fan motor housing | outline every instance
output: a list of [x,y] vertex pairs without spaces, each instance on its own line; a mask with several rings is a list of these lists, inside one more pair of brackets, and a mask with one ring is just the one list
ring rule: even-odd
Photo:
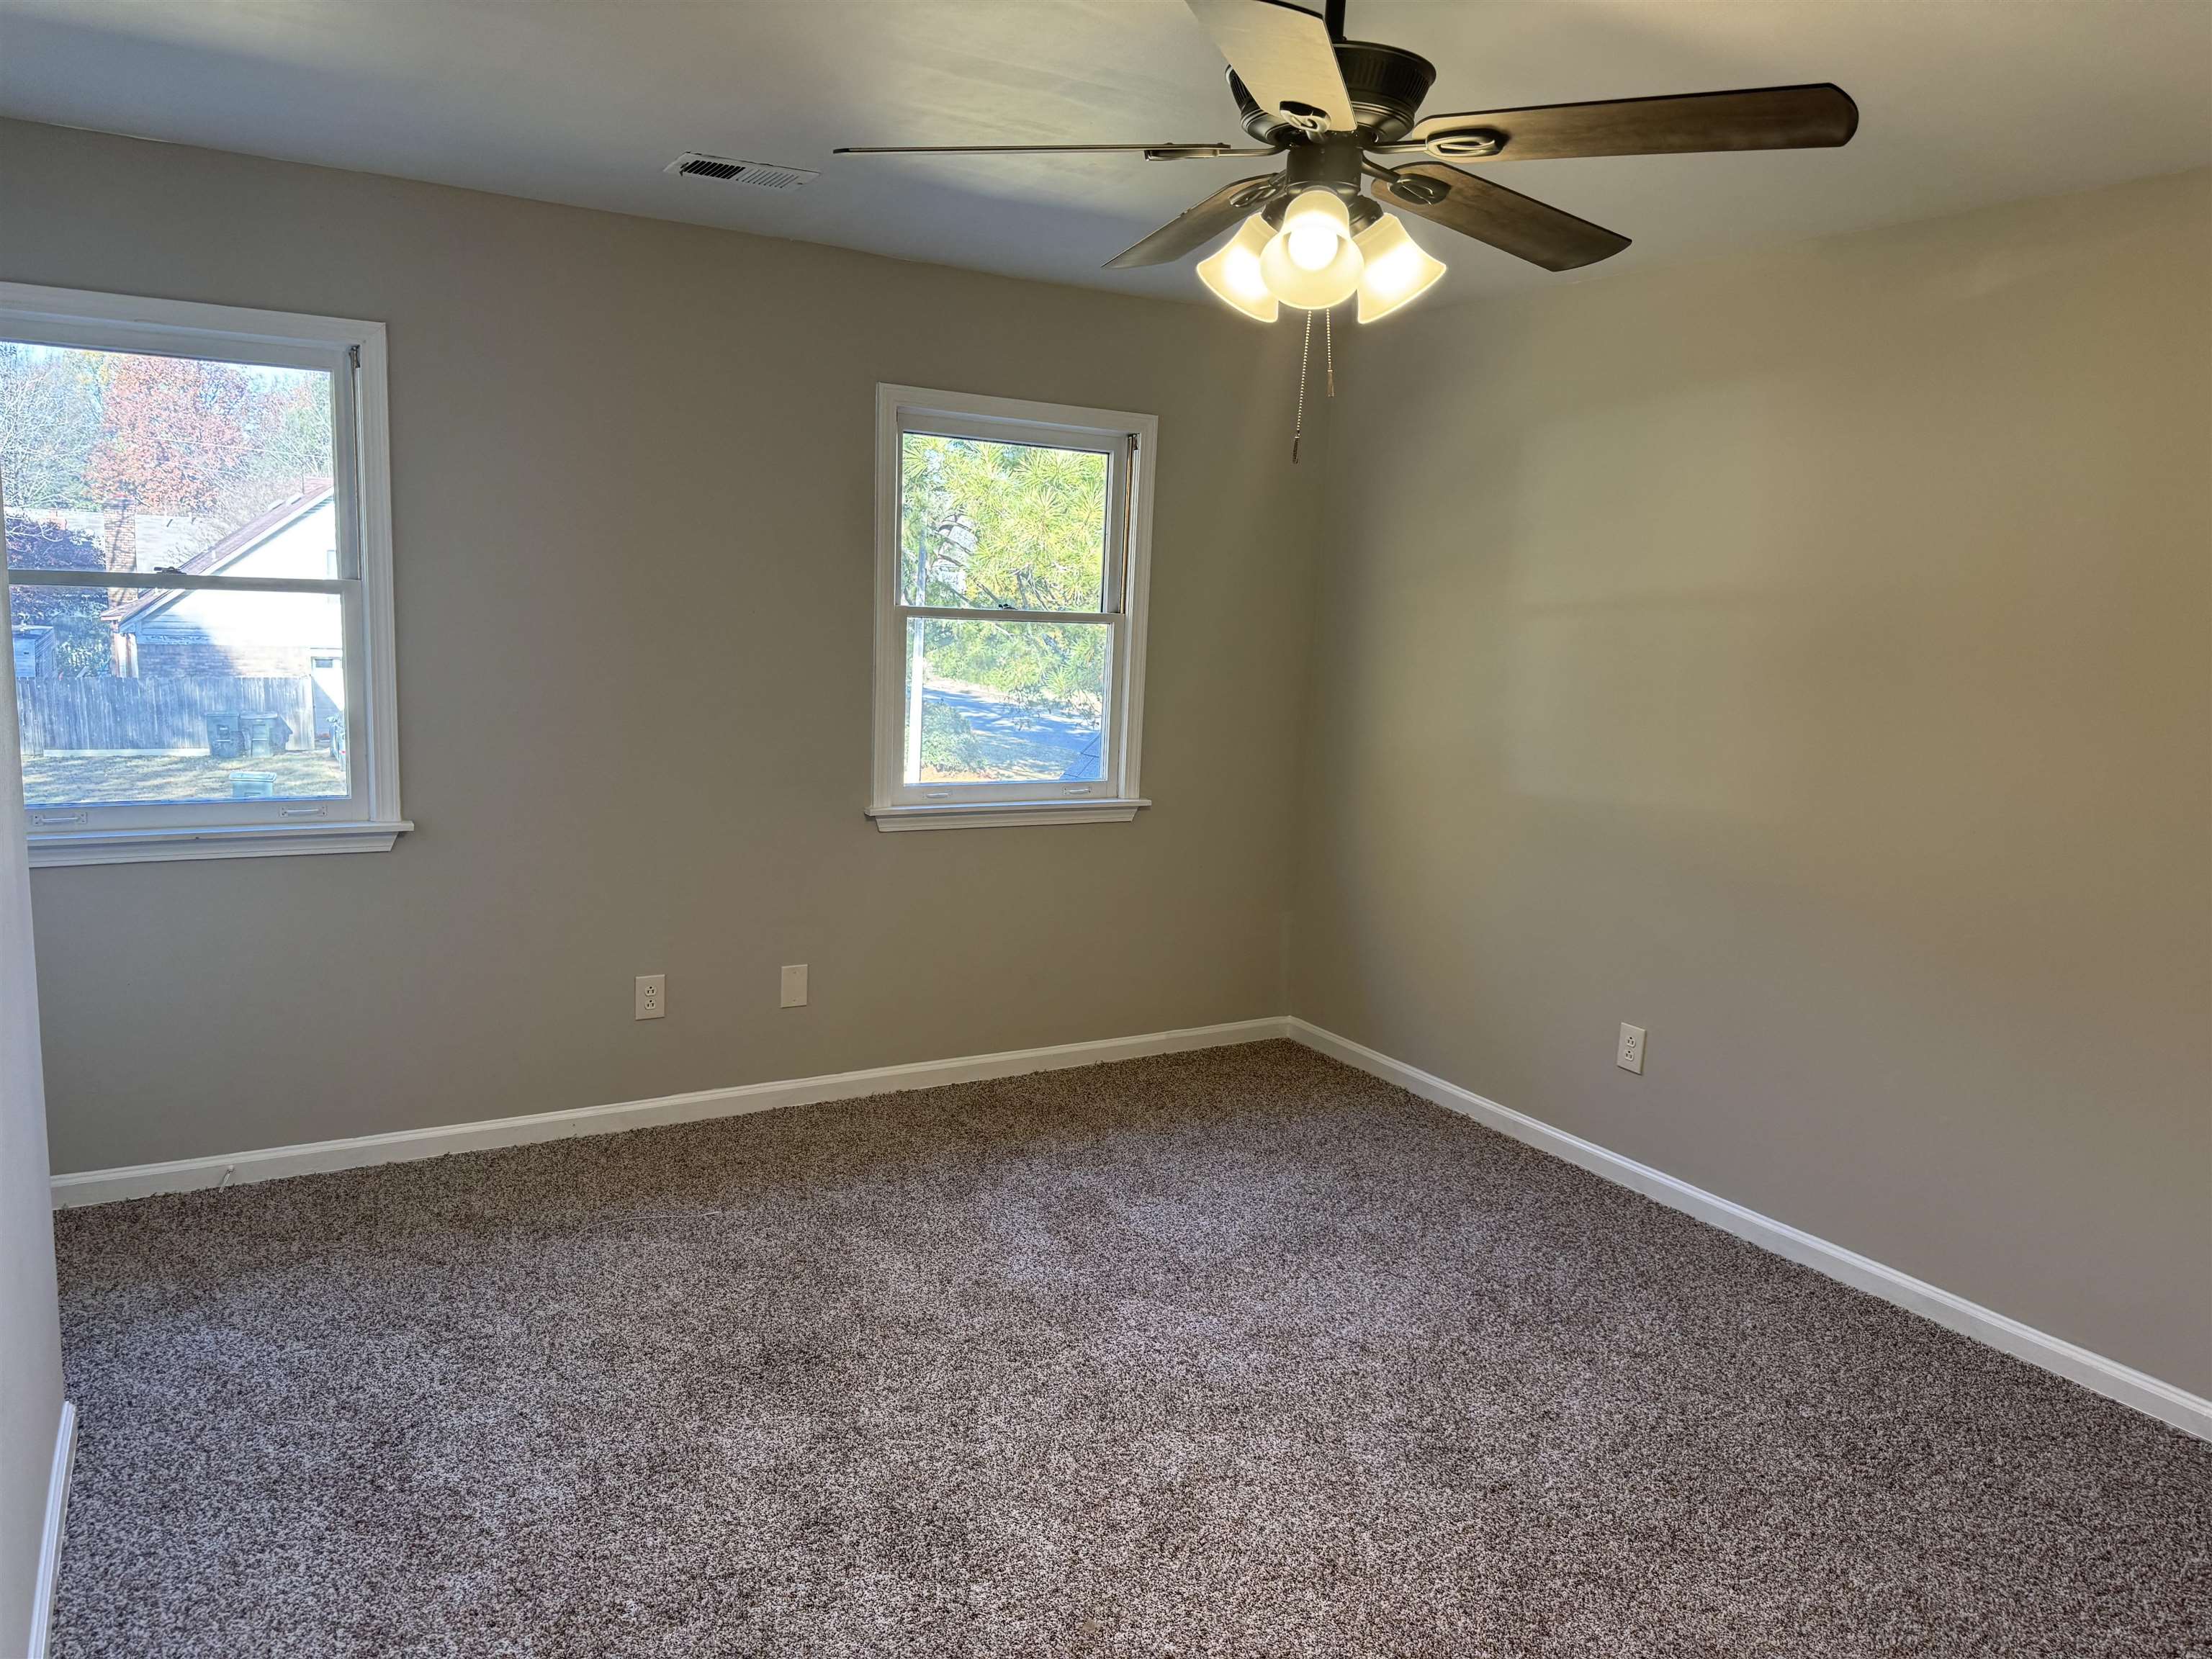
[[1357,135],[1325,133],[1293,145],[1285,152],[1282,181],[1288,191],[1315,185],[1327,185],[1348,197],[1358,195],[1363,174],[1364,152],[1362,139]]
[[[1364,143],[1392,143],[1410,130],[1435,78],[1434,66],[1418,54],[1377,42],[1340,41],[1334,44],[1335,55]],[[1303,142],[1308,136],[1273,111],[1261,108],[1232,69],[1227,73],[1230,88],[1237,102],[1243,128],[1261,143],[1279,145]]]

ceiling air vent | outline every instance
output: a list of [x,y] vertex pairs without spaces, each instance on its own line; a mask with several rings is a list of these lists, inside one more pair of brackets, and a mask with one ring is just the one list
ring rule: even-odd
[[666,166],[665,172],[784,191],[801,187],[819,175],[815,171],[688,152]]

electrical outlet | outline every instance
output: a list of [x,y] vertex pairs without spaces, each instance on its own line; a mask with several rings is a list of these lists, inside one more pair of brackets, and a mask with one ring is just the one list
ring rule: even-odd
[[1644,1028],[1623,1023],[1620,1026],[1616,1064],[1620,1068],[1638,1074],[1643,1073],[1647,1032]]
[[808,1001],[808,965],[803,964],[784,965],[781,970],[781,1006],[786,1009],[806,1006]]
[[640,1020],[663,1018],[666,1012],[666,977],[665,973],[638,976],[635,982],[635,1018]]

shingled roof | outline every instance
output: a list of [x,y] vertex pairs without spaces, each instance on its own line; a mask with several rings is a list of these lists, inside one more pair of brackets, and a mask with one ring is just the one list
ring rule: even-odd
[[[187,574],[204,574],[217,573],[242,558],[295,522],[331,501],[334,488],[328,479],[308,480],[301,488],[183,562],[161,569]],[[137,599],[104,612],[106,618],[119,629],[140,621],[176,603],[184,595],[181,590],[148,589]]]

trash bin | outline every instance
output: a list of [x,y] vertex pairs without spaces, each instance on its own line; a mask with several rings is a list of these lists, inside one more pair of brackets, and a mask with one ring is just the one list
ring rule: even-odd
[[231,795],[233,799],[271,799],[276,797],[276,775],[240,770],[230,774]]
[[211,714],[205,716],[210,755],[213,759],[228,760],[243,757],[245,754],[244,739],[240,716],[234,714]]
[[289,746],[290,730],[289,724],[282,716],[270,714],[240,715],[240,724],[244,741],[244,755],[252,757],[269,757],[283,753]]

